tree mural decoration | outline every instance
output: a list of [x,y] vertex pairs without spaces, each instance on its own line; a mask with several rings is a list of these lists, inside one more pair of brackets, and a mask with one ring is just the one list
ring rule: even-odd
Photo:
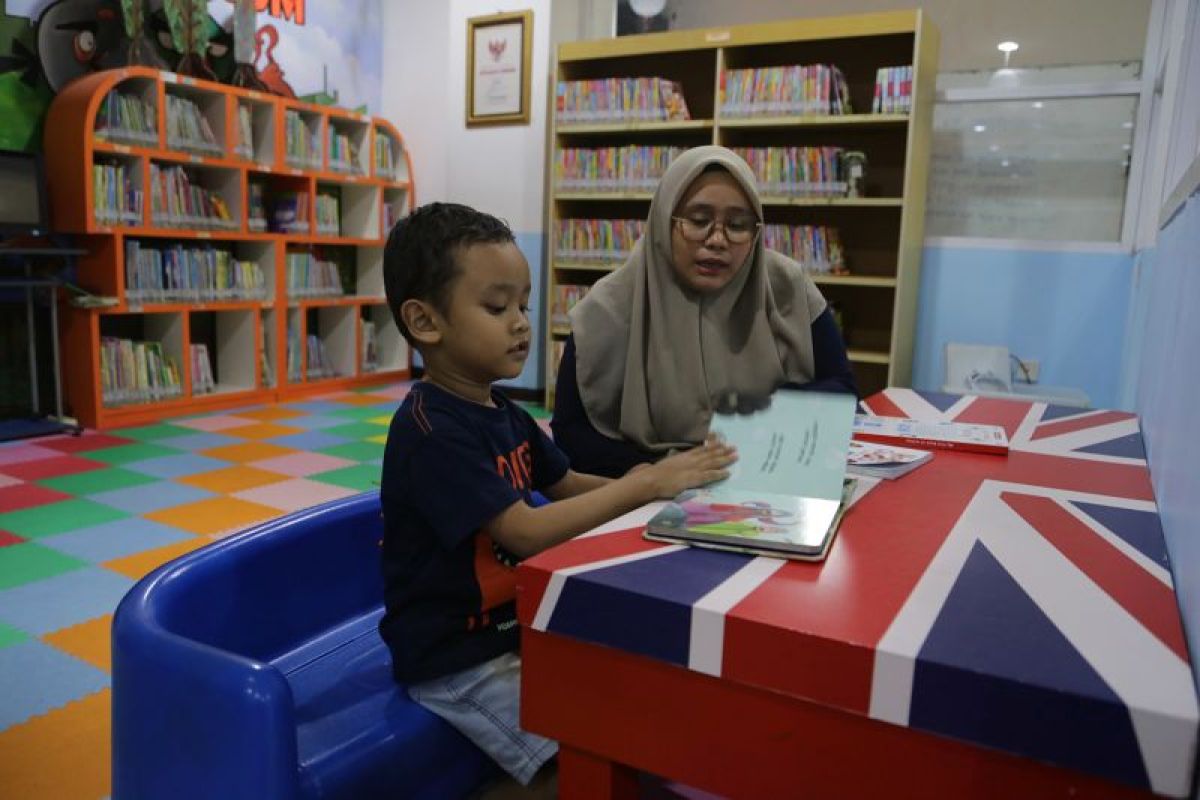
[[233,33],[235,69],[231,81],[232,85],[265,92],[270,90],[260,78],[254,66],[256,46],[256,0],[235,0],[235,7],[233,13]]
[[146,66],[160,69],[165,68],[145,30],[145,3],[141,0],[121,0],[121,4],[125,31],[130,41],[127,56],[128,64],[132,66]]
[[211,80],[217,80],[206,60],[207,48],[210,32],[207,25],[208,16],[206,0],[164,0],[163,8],[167,17],[174,47],[183,55],[175,71],[180,74]]

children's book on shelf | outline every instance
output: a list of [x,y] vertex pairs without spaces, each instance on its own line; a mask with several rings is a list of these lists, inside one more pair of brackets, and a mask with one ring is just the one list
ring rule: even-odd
[[268,222],[264,196],[264,186],[261,182],[250,180],[248,184],[248,204],[247,227],[251,232],[265,232],[268,227]]
[[768,409],[747,415],[714,415],[710,430],[738,448],[738,457],[727,480],[703,488],[685,491],[664,507],[647,525],[645,538],[800,560],[821,560],[826,557],[843,514],[857,486],[854,479],[846,479],[846,463],[856,402],[851,395],[779,390]]
[[940,421],[923,421],[911,419],[865,415],[859,414],[854,418],[854,439],[933,449],[958,450],[1003,455],[1007,455],[1009,448],[1008,437],[1003,427],[993,425]]
[[277,232],[290,233],[310,233],[310,227],[307,208],[307,194],[300,192],[290,192],[277,195],[273,198],[272,211],[269,222],[270,230]]
[[373,372],[378,370],[379,364],[377,340],[375,322],[368,320],[362,320],[362,349],[361,360],[363,372]]
[[190,345],[192,380],[192,394],[210,393],[215,390],[216,384],[207,345],[203,343]]
[[928,451],[913,449],[890,444],[884,444],[853,439],[850,443],[850,448],[847,460],[847,472],[852,475],[888,479],[895,479],[910,472],[930,460],[934,454]]
[[239,103],[237,109],[237,123],[238,137],[234,152],[240,157],[247,160],[253,160],[254,156],[252,115],[251,108],[245,103]]

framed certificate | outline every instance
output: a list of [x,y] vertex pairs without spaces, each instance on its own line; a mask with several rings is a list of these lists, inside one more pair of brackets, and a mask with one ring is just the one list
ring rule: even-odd
[[466,123],[468,127],[503,124],[528,124],[530,117],[530,89],[532,34],[532,10],[471,18],[467,20],[467,76]]

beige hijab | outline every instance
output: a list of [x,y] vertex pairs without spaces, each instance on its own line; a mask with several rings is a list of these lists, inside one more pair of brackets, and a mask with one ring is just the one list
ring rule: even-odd
[[570,314],[577,355],[577,381],[583,405],[594,428],[609,437],[628,440],[647,450],[661,452],[702,442],[710,422],[712,396],[725,390],[762,397],[784,382],[805,383],[814,378],[811,324],[825,308],[825,299],[796,262],[763,247],[759,236],[745,265],[720,294],[702,295],[683,288],[672,269],[671,218],[688,187],[710,165],[720,165],[737,179],[761,221],[762,209],[753,173],[743,160],[725,147],[705,146],[688,150],[670,165],[659,184],[651,204],[647,227],[624,266],[599,281]]

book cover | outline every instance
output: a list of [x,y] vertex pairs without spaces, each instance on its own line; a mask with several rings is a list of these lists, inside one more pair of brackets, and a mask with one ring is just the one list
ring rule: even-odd
[[1007,455],[1009,448],[1008,436],[1001,426],[939,421],[924,421],[902,418],[856,415],[854,419],[854,438],[858,439],[926,448],[970,451],[1001,455]]
[[714,415],[710,430],[737,447],[738,457],[727,480],[704,488],[686,491],[667,504],[647,525],[647,538],[792,558],[815,560],[823,559],[833,539],[842,510],[855,484],[844,477],[855,405],[853,396],[782,390],[776,393],[769,409],[746,415]]
[[850,443],[850,448],[847,460],[847,473],[853,475],[892,479],[897,478],[915,469],[930,460],[933,454],[928,451],[854,439]]

